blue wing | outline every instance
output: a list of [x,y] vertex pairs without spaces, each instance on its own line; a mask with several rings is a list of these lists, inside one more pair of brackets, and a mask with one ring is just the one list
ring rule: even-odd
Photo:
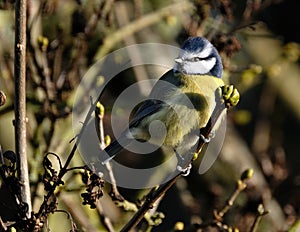
[[137,111],[134,115],[133,119],[131,120],[129,128],[130,127],[134,127],[138,125],[138,123],[146,117],[155,113],[159,111],[161,108],[166,106],[166,104],[163,100],[165,99],[165,94],[173,87],[177,87],[181,85],[180,77],[178,75],[174,74],[174,70],[170,70],[162,76],[155,85],[152,90],[149,96],[149,99],[144,101]]
[[[170,84],[173,85],[178,86],[180,80],[174,74],[173,70],[170,70],[162,76],[159,80],[160,80],[153,88],[148,99],[143,102],[134,115],[131,121],[130,120],[129,128],[137,127],[142,120],[147,117],[161,110],[161,108],[167,106],[163,101],[157,99],[163,99],[163,95],[170,86]],[[127,136],[128,129],[122,133],[120,137],[105,148],[105,152],[109,157],[106,155],[104,163],[106,163],[112,159],[127,145],[133,140]],[[166,83],[165,85],[162,83]]]

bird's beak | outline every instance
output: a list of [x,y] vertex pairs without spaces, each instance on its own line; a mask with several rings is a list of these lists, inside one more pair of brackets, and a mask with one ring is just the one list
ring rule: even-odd
[[183,61],[183,59],[181,58],[176,58],[175,61],[176,63],[181,64]]

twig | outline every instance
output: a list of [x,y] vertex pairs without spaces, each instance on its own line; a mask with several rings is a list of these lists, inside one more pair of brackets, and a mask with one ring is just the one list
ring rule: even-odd
[[234,191],[226,202],[226,205],[218,212],[214,211],[214,216],[217,221],[222,221],[223,217],[228,211],[232,206],[237,197],[247,186],[246,181],[252,177],[253,173],[253,169],[248,169],[242,173],[241,177],[237,182],[236,187]]
[[[139,90],[140,92],[143,96],[147,96],[149,94],[148,90],[152,88],[150,83],[148,82],[142,82],[144,80],[149,80],[149,79],[145,66],[135,66],[133,67],[132,67],[134,74],[134,75],[137,80],[137,85],[139,86]],[[116,17],[118,23],[121,28],[130,23],[130,19],[129,14],[127,10],[125,2],[117,2],[115,7]],[[136,61],[142,61],[141,53],[137,50],[128,49],[127,51],[130,59]],[[127,46],[138,43],[135,38],[133,34],[123,38],[123,40],[126,46]],[[140,84],[143,83],[143,85]],[[146,87],[145,85],[147,83]]]
[[[237,182],[236,187],[235,189],[226,202],[226,203],[222,209],[218,212],[215,209],[213,212],[213,220],[204,223],[198,224],[194,224],[194,228],[197,229],[202,229],[206,228],[210,226],[220,228],[218,229],[229,231],[228,229],[234,229],[223,222],[224,215],[225,215],[232,206],[237,197],[247,186],[246,181],[252,177],[253,173],[253,169],[246,169],[242,174],[240,178]],[[250,231],[253,232],[255,231]]]
[[105,141],[105,137],[103,121],[105,110],[104,106],[98,101],[95,108],[95,124],[96,130],[99,140],[99,148],[102,150],[104,150],[107,145]]
[[[94,9],[94,13],[93,13],[88,21],[84,30],[84,33],[86,37],[91,37],[94,32],[101,15],[100,10],[101,9]],[[106,3],[107,5],[107,2]]]
[[4,162],[4,159],[2,151],[2,148],[0,144],[0,168],[2,164],[3,166]]
[[[81,131],[77,137],[77,139],[76,143],[74,143],[73,147],[64,165],[60,170],[58,176],[58,180],[61,180],[68,170],[68,167],[70,163],[74,156],[77,149],[77,143],[79,143],[83,134],[83,133],[86,128],[91,117],[93,113],[95,108],[95,104],[93,103],[91,103],[91,106],[88,112],[82,127]],[[53,195],[57,186],[59,185],[60,181],[56,181],[58,182],[55,182],[52,188],[44,198],[44,200],[36,216],[38,218],[42,217],[42,216],[47,208],[48,204],[49,204],[49,200]],[[92,98],[91,101],[92,102]]]
[[21,196],[22,202],[27,204],[28,208],[26,215],[29,217],[31,212],[31,207],[30,186],[28,174],[28,169],[26,147],[26,8],[27,0],[16,0],[15,21],[15,62],[14,66],[15,76],[15,146],[17,157],[17,163],[18,175],[21,185]]
[[112,197],[113,201],[124,201],[124,197],[120,194],[119,189],[118,191],[116,180],[114,176],[113,170],[110,163],[108,163],[110,162],[106,163],[106,167],[108,171],[110,179],[111,185],[111,189],[110,196]]
[[71,226],[71,230],[69,231],[74,232],[75,232],[76,227],[73,219],[71,214],[68,212],[64,210],[57,210],[54,212],[59,212],[64,213],[68,216],[67,217],[70,221]]
[[101,14],[101,18],[105,20],[110,12],[113,6],[114,2],[114,0],[108,0],[104,2],[106,3],[105,4],[102,10]]
[[[105,107],[102,105],[100,101],[98,101],[95,108],[95,124],[96,130],[99,140],[99,146],[100,150],[104,150],[105,148],[108,144],[109,143],[105,138],[104,128],[103,121],[105,111]],[[124,199],[123,197],[119,192],[117,186],[115,177],[114,176],[112,168],[110,162],[106,163],[106,167],[108,171],[112,188],[111,192],[110,194],[114,201],[116,200],[121,201],[125,200]]]
[[[118,189],[116,181],[111,164],[109,163],[110,162],[106,163],[106,168],[109,174],[111,186],[111,190],[110,195],[113,201],[118,207],[122,207],[124,210],[129,211],[137,212],[139,210],[138,209],[137,205],[126,200],[124,198],[120,193]],[[106,141],[105,137],[103,121],[105,109],[103,105],[102,105],[99,100],[96,105],[95,112],[95,125],[97,133],[99,140],[99,146],[100,150],[104,150],[105,148],[109,143],[109,141]],[[110,219],[105,216],[101,205],[98,202],[97,207],[97,208],[101,218],[101,220],[105,227],[110,231],[114,231],[113,227],[111,223]]]
[[180,2],[172,4],[172,5],[165,7],[153,13],[150,13],[130,23],[111,34],[106,38],[104,39],[104,43],[101,47],[97,52],[95,56],[95,60],[102,57],[106,54],[112,49],[114,45],[123,40],[123,38],[127,37],[130,35],[155,23],[162,19],[164,17],[170,15],[176,15],[183,12],[190,10],[193,8],[193,4],[187,1],[180,1]]
[[264,215],[268,214],[268,211],[266,211],[263,204],[259,204],[257,210],[257,214],[252,226],[250,230],[250,232],[254,232],[257,231],[258,226],[261,220]]
[[0,229],[4,231],[8,230],[7,229],[7,226],[6,225],[3,221],[0,215],[0,227],[1,225]]
[[144,203],[141,207],[128,223],[122,228],[121,232],[125,232],[128,231],[133,228],[141,221],[148,210],[152,208],[156,201],[162,196],[174,185],[181,175],[181,173],[178,173],[175,177],[159,187],[158,189],[151,194],[147,195],[146,199]]
[[60,170],[62,168],[62,164],[59,156],[56,154],[52,152],[47,152],[45,156],[45,158],[49,156],[50,155],[55,156],[58,161]]
[[98,202],[97,207],[97,209],[99,213],[101,222],[102,222],[104,226],[109,232],[113,232],[115,231],[112,225],[110,218],[105,215],[103,208],[100,202]]
[[0,106],[4,105],[6,101],[6,96],[4,92],[0,90]]
[[87,169],[89,168],[85,165],[83,166],[78,166],[72,167],[67,169],[67,172],[74,170],[82,170]]
[[56,96],[56,92],[55,85],[51,79],[49,64],[47,56],[47,47],[49,42],[48,39],[42,36],[41,36],[38,38],[40,47],[42,54],[42,66],[43,72],[45,79],[45,87],[46,99],[49,101],[54,100]]

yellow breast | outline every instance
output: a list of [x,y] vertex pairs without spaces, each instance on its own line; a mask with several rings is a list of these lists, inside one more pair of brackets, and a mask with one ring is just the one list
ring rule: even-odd
[[220,86],[224,85],[223,80],[211,76],[189,75],[178,74],[175,78],[179,78],[181,85],[178,87],[175,86],[162,94],[163,101],[166,103],[164,107],[157,112],[145,118],[135,132],[141,136],[146,140],[150,137],[148,130],[146,129],[153,121],[158,120],[164,123],[166,131],[166,135],[161,142],[160,132],[157,132],[157,141],[152,136],[152,141],[156,141],[155,143],[174,147],[182,141],[183,137],[193,130],[205,127],[215,107],[215,98]]

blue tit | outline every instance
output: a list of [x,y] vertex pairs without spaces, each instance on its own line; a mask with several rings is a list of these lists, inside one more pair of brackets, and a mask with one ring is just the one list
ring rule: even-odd
[[[191,158],[193,154],[192,150],[198,143],[201,138],[199,131],[206,126],[216,105],[216,93],[219,93],[219,87],[224,85],[222,79],[222,74],[223,68],[221,59],[216,49],[208,40],[201,37],[191,37],[185,41],[172,69],[165,73],[154,86],[148,98],[141,104],[131,120],[127,129],[121,134],[119,138],[106,147],[99,158],[104,164],[112,159],[125,147],[134,141],[147,141],[153,144],[170,147],[178,156]],[[156,125],[164,124],[162,126],[153,127],[154,122],[160,122]]]

